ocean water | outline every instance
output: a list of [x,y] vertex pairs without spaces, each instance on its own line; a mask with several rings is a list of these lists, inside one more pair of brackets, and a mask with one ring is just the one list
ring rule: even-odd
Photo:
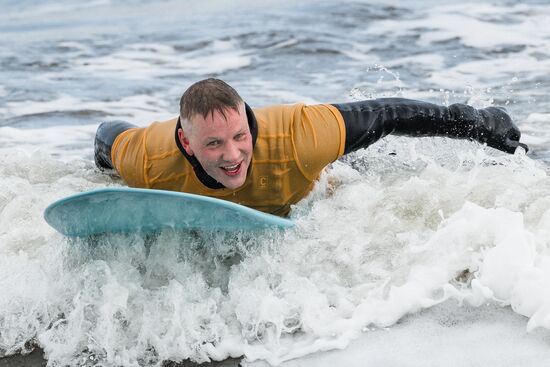
[[[550,7],[549,1],[292,1],[208,0],[199,2],[126,0],[64,1],[0,0],[0,307],[0,358],[42,347],[50,365],[159,366],[163,360],[205,362],[243,356],[242,365],[322,366],[326,365],[447,366],[549,366],[550,360]],[[142,126],[177,115],[180,95],[193,81],[212,76],[229,81],[252,107],[295,102],[318,103],[395,96],[446,104],[461,102],[478,107],[504,105],[522,131],[522,139],[531,149],[510,156],[472,142],[438,138],[415,139],[389,136],[378,143],[335,162],[320,179],[314,191],[291,210],[298,229],[257,235],[216,233],[188,234],[166,231],[156,236],[106,235],[92,244],[63,238],[45,223],[41,213],[50,202],[67,195],[96,188],[124,185],[118,177],[98,171],[93,164],[93,137],[100,121],[122,119]]]

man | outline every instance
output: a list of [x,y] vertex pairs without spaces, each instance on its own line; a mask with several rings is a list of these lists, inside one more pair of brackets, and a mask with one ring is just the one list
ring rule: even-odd
[[193,84],[182,96],[180,104],[180,116],[164,122],[156,122],[145,128],[139,128],[124,122],[110,122],[99,125],[95,141],[95,157],[98,168],[115,168],[129,186],[185,192],[220,198],[280,216],[288,214],[290,207],[308,194],[324,168],[343,155],[368,146],[390,133],[409,136],[442,136],[474,140],[512,154],[518,146],[527,147],[519,142],[520,132],[503,109],[492,107],[477,110],[467,105],[455,104],[448,107],[406,99],[388,98],[340,104],[324,104],[308,106],[303,104],[271,106],[252,110],[231,86],[218,79],[206,79]]

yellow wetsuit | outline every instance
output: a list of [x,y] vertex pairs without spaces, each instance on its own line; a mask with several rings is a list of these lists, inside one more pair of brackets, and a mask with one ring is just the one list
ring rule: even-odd
[[235,190],[226,189],[206,173],[195,158],[187,155],[177,139],[178,119],[173,119],[163,122],[156,122],[143,129],[122,121],[100,123],[95,141],[95,162],[100,169],[115,168],[129,186],[186,192],[220,198],[278,215],[286,215],[291,206],[308,194],[324,167],[344,154],[367,147],[388,134],[411,136],[442,136],[474,140],[512,154],[518,146],[528,149],[526,145],[519,142],[521,133],[504,110],[492,106],[477,110],[470,106],[459,104],[440,106],[430,103],[398,98],[384,98],[339,104],[325,104],[309,106],[302,104],[269,107],[253,110],[245,105],[254,144],[253,157],[244,185]]
[[285,215],[290,211],[290,206],[306,196],[310,191],[322,170],[330,163],[339,158],[344,152],[346,131],[342,114],[333,106],[328,104],[314,105],[294,104],[296,105],[280,105],[252,110],[257,126],[257,136],[254,147],[252,160],[245,183],[237,189],[217,188],[208,187],[197,176],[192,165],[178,146],[175,134],[177,118],[162,122],[156,122],[145,128],[131,128],[118,135],[112,144],[111,159],[114,167],[129,186],[185,192],[220,198],[277,215]]

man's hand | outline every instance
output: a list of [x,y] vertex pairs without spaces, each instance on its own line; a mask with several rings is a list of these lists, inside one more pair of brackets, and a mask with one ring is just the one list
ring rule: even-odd
[[519,142],[521,134],[520,130],[516,126],[511,119],[504,108],[498,107],[489,107],[480,110],[478,110],[484,121],[483,126],[491,130],[485,141],[487,145],[505,152],[513,154],[518,146],[520,146],[524,148],[527,153],[529,147],[525,144]]
[[451,114],[457,121],[461,121],[473,123],[473,129],[470,133],[470,138],[482,143],[486,143],[489,146],[508,153],[513,154],[519,145],[528,152],[528,145],[519,142],[521,133],[503,107],[489,107],[477,110],[470,106],[462,104],[454,104],[448,107]]

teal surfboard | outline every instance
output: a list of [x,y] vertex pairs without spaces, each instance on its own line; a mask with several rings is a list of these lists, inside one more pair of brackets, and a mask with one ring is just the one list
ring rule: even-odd
[[57,231],[69,237],[84,237],[105,233],[147,233],[169,228],[180,230],[222,230],[226,231],[243,230],[247,231],[252,230],[274,228],[290,228],[295,225],[291,220],[268,214],[231,202],[214,198],[191,194],[169,191],[120,187],[121,188],[106,188],[81,193],[58,200],[47,207],[44,213],[45,220]]

